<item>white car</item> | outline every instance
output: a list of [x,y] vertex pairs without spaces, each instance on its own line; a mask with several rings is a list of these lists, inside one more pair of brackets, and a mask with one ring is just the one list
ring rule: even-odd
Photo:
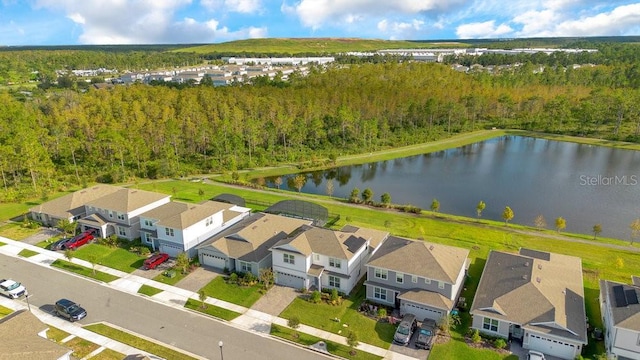
[[545,357],[543,353],[537,351],[531,350],[530,350],[527,356],[527,360],[545,360]]
[[18,282],[8,279],[0,280],[0,293],[10,298],[15,299],[27,293],[26,289],[23,285]]

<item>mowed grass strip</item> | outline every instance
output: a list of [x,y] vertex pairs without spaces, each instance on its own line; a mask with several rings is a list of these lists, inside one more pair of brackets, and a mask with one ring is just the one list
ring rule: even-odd
[[3,306],[0,306],[0,318],[4,317],[14,312],[15,311],[11,309]]
[[147,340],[124,331],[102,324],[93,324],[82,327],[85,329],[96,333],[125,344],[166,359],[179,360],[194,360],[196,359],[183,353],[161,345],[155,342]]
[[308,334],[302,333],[292,329],[278,325],[272,324],[270,334],[302,345],[309,346],[317,343],[321,341],[325,342],[328,351],[332,354],[347,359],[365,360],[382,359],[381,357],[361,350],[354,349],[355,355],[350,354],[351,350],[348,346],[340,344],[313,336]]
[[192,299],[188,299],[185,305],[186,308],[206,314],[223,320],[230,321],[236,318],[242,314],[230,310],[213,305],[209,304],[205,304],[206,307],[202,308],[202,303],[198,300]]
[[78,359],[82,359],[100,347],[96,344],[84,339],[76,337],[64,343],[63,346],[67,347],[73,350],[72,356]]
[[147,285],[143,284],[138,290],[138,293],[149,296],[153,296],[163,291],[163,290]]
[[19,256],[27,258],[40,254],[37,252],[32,250],[26,249],[22,249],[18,254]]
[[126,358],[126,355],[120,353],[111,349],[105,349],[90,358],[92,360],[121,360]]
[[63,339],[67,338],[70,334],[58,328],[51,326],[50,325],[48,330],[46,334],[48,339],[49,339],[57,343],[60,343]]
[[113,275],[96,270],[95,273],[92,269],[63,260],[58,259],[53,262],[51,266],[81,275],[90,278],[107,283],[108,283],[119,278]]
[[261,287],[259,284],[248,286],[242,286],[235,284],[231,284],[226,282],[225,276],[218,276],[201,289],[208,296],[225,301],[238,305],[249,308],[263,295],[260,292]]
[[83,246],[74,251],[74,256],[87,261],[91,261],[92,257],[95,259],[96,263],[102,265],[125,272],[130,273],[141,267],[146,256],[142,256],[122,248],[109,247],[101,244],[94,243]]

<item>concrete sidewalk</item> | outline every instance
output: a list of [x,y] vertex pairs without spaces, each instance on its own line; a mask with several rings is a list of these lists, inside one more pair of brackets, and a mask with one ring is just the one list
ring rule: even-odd
[[[124,292],[138,295],[139,288],[143,285],[147,285],[163,291],[151,297],[154,300],[176,308],[183,308],[188,299],[200,301],[197,293],[176,287],[100,265],[95,265],[96,270],[116,276],[118,279],[111,282],[107,285]],[[266,335],[270,334],[271,324],[275,324],[287,327],[287,320],[262,312],[250,309],[218,299],[207,297],[206,303],[233,311],[242,314],[228,323],[233,326]],[[0,253],[16,257],[21,250],[26,249],[39,253],[24,260],[40,265],[48,267],[56,260],[67,260],[62,253],[48,250],[29,244],[1,237],[0,242],[7,244],[0,247]],[[347,339],[343,336],[301,324],[297,331],[347,346]],[[385,359],[404,360],[415,359],[405,355],[364,343],[360,343],[356,349],[380,356]],[[89,268],[94,267],[91,263],[74,257],[71,262]],[[89,336],[100,336],[80,328],[81,332]],[[102,342],[97,344],[107,343],[112,340],[97,339]],[[90,337],[78,336],[94,342]],[[126,354],[131,354],[131,352],[125,352],[114,349],[116,351]],[[54,320],[62,320],[49,315]],[[58,327],[45,320],[45,323]],[[63,325],[71,325],[63,321]],[[136,349],[137,353],[142,353]],[[129,351],[132,349],[123,349]]]

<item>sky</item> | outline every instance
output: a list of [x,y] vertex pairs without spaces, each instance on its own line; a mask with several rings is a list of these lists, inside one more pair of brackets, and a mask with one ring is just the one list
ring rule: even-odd
[[0,0],[0,45],[77,45],[100,44],[188,44],[217,43],[250,38],[284,38],[339,37],[398,40],[451,40],[455,39],[640,35],[640,1],[611,0],[607,1],[585,0]]

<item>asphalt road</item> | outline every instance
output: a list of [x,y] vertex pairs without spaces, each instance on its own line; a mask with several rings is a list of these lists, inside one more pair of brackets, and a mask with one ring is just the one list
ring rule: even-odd
[[216,360],[221,358],[218,342],[223,341],[223,350],[224,360],[267,359],[281,360],[316,359],[328,359],[323,355],[263,336],[241,330],[210,318],[172,307],[138,296],[122,292],[74,275],[33,264],[25,260],[0,254],[0,277],[11,278],[22,283],[27,287],[31,306],[36,306],[45,311],[51,312],[55,301],[61,298],[67,298],[81,304],[88,312],[88,316],[79,323],[84,325],[104,321],[209,359]]

